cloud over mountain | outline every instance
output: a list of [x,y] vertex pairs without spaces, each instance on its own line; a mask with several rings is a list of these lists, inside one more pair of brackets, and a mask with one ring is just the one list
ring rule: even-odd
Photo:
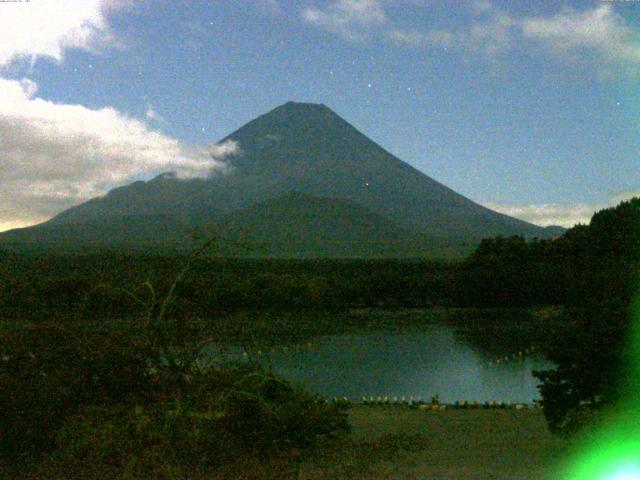
[[157,174],[166,171],[174,171],[178,177],[186,178],[207,176],[223,167],[222,158],[238,151],[238,145],[231,143],[209,149],[186,147],[177,140],[151,128],[142,121],[128,116],[111,107],[94,110],[80,105],[59,104],[36,97],[37,85],[28,79],[20,81],[0,79],[0,176],[3,180],[3,188],[0,194],[0,227],[15,224],[14,218],[27,218],[32,221],[41,220],[64,208],[102,193],[134,176]]
[[[237,144],[232,143],[205,148],[187,146],[151,127],[144,120],[133,118],[113,107],[94,109],[78,104],[61,104],[37,97],[38,84],[26,77],[20,80],[0,77],[0,175],[3,187],[0,193],[0,230],[32,224],[89,198],[105,193],[115,185],[136,177],[142,177],[170,171],[180,178],[205,177],[224,168],[223,158],[239,151]],[[66,49],[80,49],[94,51],[106,46],[118,45],[108,21],[109,15],[133,4],[133,0],[39,0],[30,3],[10,2],[2,4],[0,20],[0,68],[7,70],[16,62],[28,60],[32,65],[41,57],[63,62]],[[149,105],[144,115],[149,122],[166,121]]]

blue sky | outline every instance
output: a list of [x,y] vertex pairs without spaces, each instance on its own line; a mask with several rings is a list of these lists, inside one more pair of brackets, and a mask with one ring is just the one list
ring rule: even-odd
[[425,173],[475,201],[539,224],[570,224],[587,220],[593,211],[640,193],[640,2],[368,0],[237,0],[233,1],[105,0],[32,0],[26,3],[0,3],[0,183],[0,230],[34,223],[120,184],[172,169],[187,177],[205,175],[222,164],[231,147],[211,145],[246,122],[288,100],[324,103],[388,150]]

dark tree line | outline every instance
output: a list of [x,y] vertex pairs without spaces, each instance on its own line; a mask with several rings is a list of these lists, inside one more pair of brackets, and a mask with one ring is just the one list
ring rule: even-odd
[[[254,260],[213,258],[205,260],[194,269],[193,275],[180,284],[177,308],[205,317],[213,317],[242,309],[340,309],[353,307],[420,308],[435,306],[518,307],[564,303],[571,290],[568,286],[572,272],[565,263],[550,260],[544,262],[529,252],[534,246],[519,237],[483,241],[475,255],[460,264],[413,260]],[[184,262],[184,257],[104,255],[70,256],[35,256],[0,253],[0,309],[7,318],[26,318],[31,319],[77,316],[78,312],[88,309],[98,316],[125,316],[135,314],[137,306],[109,287],[135,291],[151,280],[162,292],[168,288],[167,278],[171,278]]]
[[559,365],[555,371],[541,372],[543,403],[551,427],[562,432],[571,432],[577,428],[596,411],[616,403],[624,376],[629,345],[631,324],[633,320],[632,303],[640,285],[640,199],[636,198],[595,214],[588,226],[579,226],[563,237],[575,277],[573,290],[567,301],[565,331],[553,336],[557,341],[549,343],[548,356]]
[[589,225],[577,225],[558,239],[528,242],[516,237],[485,240],[464,264],[477,283],[470,287],[474,295],[482,296],[483,284],[491,284],[495,302],[517,302],[524,299],[535,303],[541,301],[563,304],[565,308],[562,321],[551,326],[545,346],[548,358],[558,365],[556,369],[535,373],[541,381],[542,406],[551,429],[559,433],[570,433],[579,428],[598,411],[617,402],[621,384],[624,378],[632,316],[632,303],[640,285],[640,199],[636,198],[595,213]]

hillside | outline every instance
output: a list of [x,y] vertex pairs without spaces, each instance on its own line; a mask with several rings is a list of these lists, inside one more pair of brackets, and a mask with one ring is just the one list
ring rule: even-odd
[[[473,202],[405,163],[368,138],[324,105],[289,102],[253,120],[221,141],[232,140],[238,143],[241,153],[232,157],[230,173],[207,179],[183,180],[164,174],[146,182],[139,181],[113,190],[106,195],[69,209],[38,226],[0,234],[0,245],[27,245],[54,248],[61,243],[79,249],[96,245],[120,248],[147,243],[150,248],[162,244],[186,245],[190,227],[216,225],[221,234],[279,244],[280,254],[301,257],[314,256],[431,256],[444,250],[459,254],[469,249],[460,246],[476,243],[484,237],[516,235],[545,238],[557,234],[557,229],[546,229],[495,212]],[[292,192],[299,192],[297,197],[286,197]],[[139,227],[142,233],[132,232]]]
[[451,255],[444,247],[446,242],[418,235],[396,224],[387,218],[355,203],[339,199],[330,199],[293,192],[283,196],[269,199],[231,214],[217,226],[220,233],[225,238],[253,243],[258,247],[250,255],[255,256],[307,258],[318,257],[349,257],[353,258],[374,257],[418,257],[431,256],[446,257]]

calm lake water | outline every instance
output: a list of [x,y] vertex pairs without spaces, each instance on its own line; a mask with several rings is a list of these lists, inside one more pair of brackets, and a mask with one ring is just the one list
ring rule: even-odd
[[539,395],[536,385],[540,382],[532,376],[532,370],[549,368],[553,365],[536,352],[514,351],[508,355],[497,358],[484,353],[464,340],[450,324],[435,324],[397,331],[367,331],[348,334],[317,337],[311,343],[268,351],[256,350],[250,351],[249,355],[290,381],[328,398],[345,396],[358,401],[363,396],[415,397],[426,401],[437,394],[442,402],[451,403],[461,400],[520,402],[531,404]]

